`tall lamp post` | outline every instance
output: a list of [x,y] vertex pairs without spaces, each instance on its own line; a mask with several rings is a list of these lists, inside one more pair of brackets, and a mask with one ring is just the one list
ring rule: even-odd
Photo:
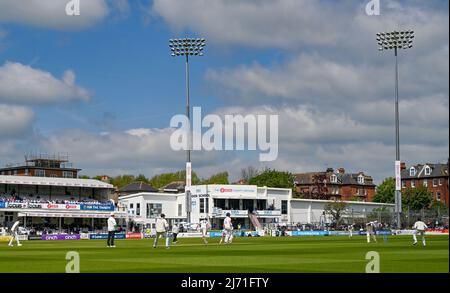
[[395,60],[395,122],[396,150],[395,173],[396,182],[395,197],[395,208],[397,228],[400,229],[401,227],[402,200],[401,195],[401,173],[400,150],[399,139],[400,141],[399,128],[399,97],[398,74],[398,51],[412,48],[413,46],[414,31],[410,30],[404,31],[397,31],[377,33],[377,39],[380,51],[389,50],[394,50]]
[[[169,39],[169,46],[171,50],[171,56],[175,57],[180,56],[185,56],[186,72],[186,115],[190,124],[190,100],[189,77],[189,56],[203,56],[203,50],[206,44],[205,38],[186,38],[182,39]],[[186,212],[187,222],[190,223],[191,221],[191,196],[189,188],[191,185],[191,157],[190,153],[191,147],[191,127],[189,127],[188,142],[188,146],[186,152],[186,185],[185,189],[186,197]]]

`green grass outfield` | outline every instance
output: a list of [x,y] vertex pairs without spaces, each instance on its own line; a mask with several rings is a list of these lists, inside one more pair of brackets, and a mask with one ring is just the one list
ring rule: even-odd
[[80,256],[80,269],[82,273],[108,272],[181,272],[185,273],[206,272],[253,272],[257,273],[268,272],[278,273],[285,272],[341,272],[364,273],[367,262],[365,256],[368,251],[378,251],[381,260],[380,269],[382,273],[415,273],[430,272],[449,273],[449,237],[445,235],[432,235],[427,237],[427,246],[412,246],[412,236],[390,236],[386,243],[381,236],[378,243],[366,243],[365,236],[356,236],[351,239],[345,236],[299,237],[235,238],[232,245],[218,245],[219,238],[212,238],[206,247],[199,238],[182,239],[170,249],[166,249],[162,246],[153,250],[151,240],[116,240],[116,248],[106,248],[106,241],[98,240],[56,241],[23,241],[23,247],[8,247],[6,242],[0,242],[0,273],[47,272],[64,273],[67,262],[65,256],[68,251],[77,251]]

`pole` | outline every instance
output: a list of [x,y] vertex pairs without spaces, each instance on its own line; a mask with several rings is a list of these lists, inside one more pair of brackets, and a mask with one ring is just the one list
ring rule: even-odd
[[[395,139],[396,145],[396,161],[400,161],[400,157],[399,134],[399,96],[398,73],[398,52],[396,47],[394,51],[395,53],[395,96],[396,94],[395,101],[395,129],[396,141]],[[397,228],[401,230],[401,220],[402,204],[401,191],[396,189],[395,196],[396,213],[397,219]]]
[[186,214],[187,222],[190,223],[191,221],[191,194],[189,188],[191,184],[190,179],[190,173],[188,176],[188,172],[190,172],[191,158],[190,154],[191,144],[191,131],[190,108],[190,99],[189,76],[189,58],[187,53],[186,56],[186,111],[186,115],[188,119],[189,123],[188,144],[186,155],[186,185],[185,189],[186,197]]

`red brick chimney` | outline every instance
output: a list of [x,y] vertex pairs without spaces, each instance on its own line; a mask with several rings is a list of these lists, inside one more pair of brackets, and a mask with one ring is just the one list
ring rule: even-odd
[[406,168],[406,163],[405,162],[401,162],[400,166],[401,168],[401,170],[405,170]]
[[341,168],[338,169],[338,171],[340,174],[344,174],[345,173],[345,169],[341,167]]

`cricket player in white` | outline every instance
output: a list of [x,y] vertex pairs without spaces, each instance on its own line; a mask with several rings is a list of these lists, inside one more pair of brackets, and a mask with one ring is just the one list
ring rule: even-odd
[[226,232],[225,240],[225,244],[227,244],[231,243],[233,237],[232,232],[233,228],[232,225],[232,221],[230,215],[230,213],[226,213],[226,219],[225,217],[223,227]]
[[200,229],[202,234],[202,238],[204,242],[204,244],[208,244],[208,243],[206,239],[207,235],[207,231],[208,231],[210,224],[209,226],[209,221],[205,218],[200,221]]
[[353,224],[352,224],[348,226],[349,236],[351,239],[353,235],[353,231],[354,227]]
[[419,234],[422,236],[422,240],[423,246],[426,246],[425,235],[425,230],[429,227],[419,218],[417,222],[416,221],[413,227],[414,231],[415,230],[413,234],[413,238],[414,242],[413,245],[416,245],[417,243],[417,234]]
[[164,214],[161,214],[160,219],[159,217],[156,221],[156,235],[154,241],[153,248],[156,248],[157,246],[158,240],[160,236],[162,236],[166,238],[166,248],[169,249],[169,242],[168,231],[169,225],[166,219]]
[[370,243],[371,239],[371,238],[377,243],[376,233],[376,229],[378,226],[378,225],[377,221],[373,221],[366,224],[366,229],[367,243]]
[[13,225],[11,229],[11,235],[12,237],[9,242],[8,246],[12,247],[14,239],[16,240],[17,246],[22,246],[22,245],[19,240],[18,229],[20,224],[20,220],[17,220]]

